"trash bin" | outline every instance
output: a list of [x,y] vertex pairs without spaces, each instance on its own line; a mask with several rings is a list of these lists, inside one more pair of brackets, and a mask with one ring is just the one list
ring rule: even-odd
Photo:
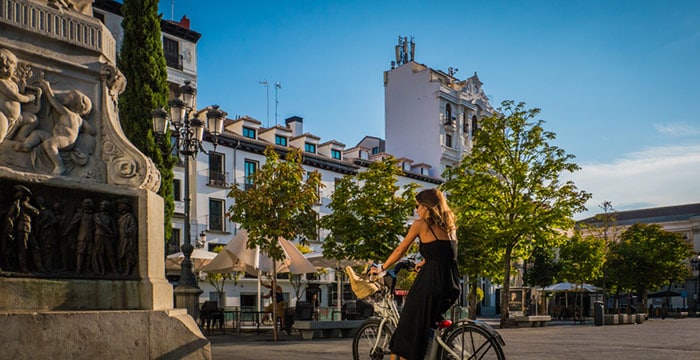
[[594,325],[598,326],[602,326],[604,323],[604,306],[603,302],[596,301],[595,303],[594,301]]

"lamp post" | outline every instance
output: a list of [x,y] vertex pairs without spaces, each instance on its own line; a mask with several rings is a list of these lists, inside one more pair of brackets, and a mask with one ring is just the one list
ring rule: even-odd
[[181,248],[184,255],[184,259],[181,265],[181,271],[179,283],[174,289],[176,300],[175,306],[179,308],[187,308],[190,315],[196,319],[198,315],[199,295],[203,292],[199,287],[193,271],[191,256],[194,249],[190,232],[190,212],[191,208],[190,189],[190,157],[195,158],[200,151],[205,152],[202,146],[205,124],[197,117],[206,111],[206,126],[214,138],[214,147],[222,131],[223,123],[226,113],[214,105],[198,111],[194,109],[196,89],[190,85],[190,81],[186,81],[179,89],[180,94],[177,98],[168,102],[170,115],[163,108],[154,110],[152,114],[153,130],[160,143],[170,128],[174,128],[176,139],[171,151],[175,149],[184,156],[185,179],[184,183],[185,221],[184,226],[185,240]]

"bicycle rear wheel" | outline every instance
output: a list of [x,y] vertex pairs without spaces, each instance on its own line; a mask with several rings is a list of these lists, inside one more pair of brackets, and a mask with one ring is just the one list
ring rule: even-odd
[[[470,324],[464,324],[449,332],[445,341],[452,351],[456,353],[458,357],[455,359],[472,359],[495,360],[505,360],[505,356],[502,348],[496,339],[491,336],[488,332],[478,326]],[[454,359],[456,358],[445,349],[441,347],[438,356],[439,359]]]
[[381,320],[377,319],[371,319],[363,323],[357,331],[353,340],[353,360],[374,360],[389,359],[391,352],[389,349],[389,343],[393,333],[393,328],[386,323],[380,333]]

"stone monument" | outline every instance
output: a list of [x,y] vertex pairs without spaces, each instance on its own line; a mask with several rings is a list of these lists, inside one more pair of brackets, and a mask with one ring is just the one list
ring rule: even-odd
[[163,200],[155,193],[160,185],[160,175],[151,160],[138,151],[124,136],[118,118],[118,96],[127,85],[116,65],[115,40],[105,26],[92,16],[91,0],[0,0],[0,295],[0,341],[3,345],[1,358],[24,359],[47,358],[118,358],[151,359],[179,358],[206,359],[210,357],[209,343],[185,309],[173,309],[173,291],[164,274]]

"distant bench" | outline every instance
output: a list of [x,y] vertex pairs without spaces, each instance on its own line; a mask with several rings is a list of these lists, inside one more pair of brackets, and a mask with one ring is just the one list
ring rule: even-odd
[[326,338],[349,337],[354,336],[355,331],[365,320],[339,320],[317,321],[310,321],[296,320],[294,323],[294,327],[301,331],[302,339],[307,340],[318,338]]
[[531,315],[529,316],[516,316],[514,319],[518,326],[519,327],[540,327],[544,326],[547,322],[551,321],[551,315]]

